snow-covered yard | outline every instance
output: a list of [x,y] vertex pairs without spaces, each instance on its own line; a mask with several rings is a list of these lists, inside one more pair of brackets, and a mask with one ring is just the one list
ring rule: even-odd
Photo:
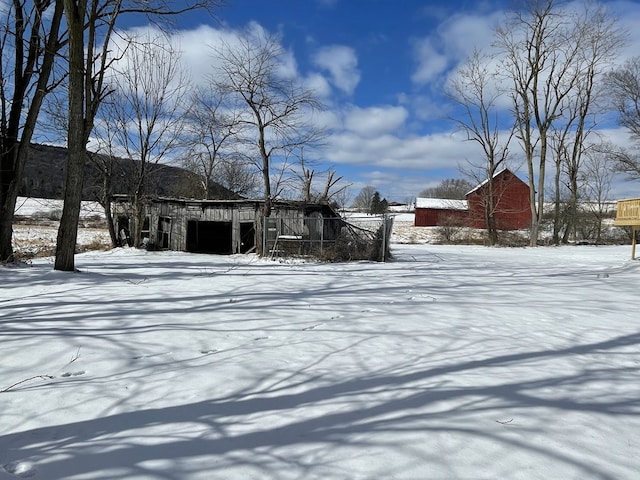
[[122,249],[77,255],[76,265],[82,273],[53,272],[50,258],[35,259],[30,265],[0,268],[0,478],[32,477],[38,479],[325,479],[637,479],[640,468],[640,330],[637,315],[640,263],[629,260],[630,247],[575,247],[524,249],[395,244],[393,262],[336,264],[269,262],[253,256],[218,256]]

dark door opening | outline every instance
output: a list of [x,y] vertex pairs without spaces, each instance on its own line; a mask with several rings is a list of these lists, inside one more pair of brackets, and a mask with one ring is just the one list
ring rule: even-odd
[[161,249],[168,249],[170,245],[171,225],[172,221],[170,217],[160,217],[158,225],[158,244]]
[[117,220],[117,236],[118,240],[117,244],[121,247],[128,246],[132,246],[133,244],[130,234],[129,223],[129,218],[125,216],[119,216]]
[[187,228],[187,252],[197,253],[232,254],[232,222],[191,221],[188,221]]
[[240,248],[240,253],[247,253],[251,251],[255,248],[255,230],[253,222],[245,222],[240,224],[240,235],[241,239]]

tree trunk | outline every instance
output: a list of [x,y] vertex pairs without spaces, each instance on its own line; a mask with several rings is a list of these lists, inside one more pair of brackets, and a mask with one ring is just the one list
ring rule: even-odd
[[271,214],[272,206],[272,202],[270,170],[270,158],[267,152],[265,143],[266,135],[265,129],[259,120],[259,147],[262,160],[262,173],[265,192],[264,193],[264,199],[263,216],[268,218]]
[[103,206],[104,210],[111,242],[112,247],[114,248],[118,246],[118,238],[117,233],[115,227],[115,222],[113,216],[113,212],[111,208],[111,198],[109,197],[104,200]]
[[80,210],[82,198],[82,191],[86,153],[86,140],[85,107],[84,102],[85,98],[84,29],[84,10],[73,0],[64,0],[68,28],[69,46],[69,110],[68,155],[63,209],[58,232],[54,269],[64,271],[75,271],[74,259]]
[[[15,208],[17,197],[17,190],[14,186],[16,182],[8,182],[8,185],[3,185],[0,190],[0,262],[13,261],[13,255],[12,240],[13,234],[13,221]],[[3,182],[8,172],[2,171]],[[4,154],[2,159],[4,162]]]
[[[34,73],[32,67],[26,69],[20,77],[16,77],[10,113],[6,125],[3,121],[3,129],[0,150],[0,262],[13,259],[12,241],[14,212],[20,183],[29,153],[29,149],[42,103],[49,90],[49,80],[59,46],[59,29],[63,13],[62,0],[55,0],[54,10],[50,18],[48,38],[42,39],[32,34],[29,40],[28,59],[21,55],[27,64],[34,65],[38,61],[32,55],[41,55],[42,60],[32,99],[29,104],[25,99],[25,93]],[[23,46],[21,42],[17,47],[16,54],[21,54]],[[43,49],[41,45],[41,40],[46,41]],[[45,10],[49,5],[41,4]],[[27,103],[26,115],[23,107]]]
[[0,262],[11,261],[13,260],[12,238],[13,234],[13,222],[18,190],[18,180],[21,176],[18,172],[24,164],[25,158],[24,161],[20,160],[18,153],[18,146],[10,139],[6,139],[12,143],[9,148],[3,149],[0,158],[0,256]]
[[142,199],[139,193],[135,192],[133,200],[133,248],[140,248],[142,241],[143,213]]
[[537,246],[538,230],[538,220],[536,204],[536,189],[534,171],[532,149],[528,147],[532,144],[527,143],[527,165],[528,171],[529,195],[529,200],[531,212],[530,244],[531,248]]
[[546,167],[547,143],[547,131],[539,127],[540,139],[540,147],[538,175],[537,208],[537,212],[532,212],[535,216],[532,224],[530,246],[534,247],[538,245],[539,232],[542,222],[544,214],[544,195]]
[[560,216],[560,200],[561,202],[560,189],[561,163],[560,155],[561,155],[558,151],[557,156],[555,163],[554,186],[555,191],[554,196],[554,210],[553,233],[552,240],[554,245],[558,245],[560,242],[560,231],[561,227]]

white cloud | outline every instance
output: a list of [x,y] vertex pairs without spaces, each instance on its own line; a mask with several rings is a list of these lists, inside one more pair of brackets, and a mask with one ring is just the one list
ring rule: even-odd
[[608,10],[619,19],[619,25],[627,34],[627,44],[617,56],[618,63],[622,63],[628,59],[637,56],[640,49],[640,9],[637,1],[626,1],[614,1],[607,4]]
[[348,94],[352,94],[360,80],[360,72],[358,69],[358,61],[355,51],[350,47],[338,45],[334,45],[322,48],[314,55],[313,62],[320,68],[329,72],[331,78],[331,82],[339,89]]
[[437,30],[431,35],[414,41],[413,46],[417,67],[411,78],[415,85],[422,86],[446,75],[448,71],[455,68],[469,56],[475,48],[481,50],[489,47],[493,37],[495,26],[504,15],[502,11],[495,11],[485,15],[479,13],[475,14],[456,15],[443,22]]
[[432,39],[426,38],[415,42],[414,48],[418,66],[411,78],[414,83],[420,85],[426,84],[434,80],[445,72],[449,65],[449,61],[445,53],[439,52]]
[[405,138],[388,134],[372,138],[362,136],[352,132],[342,132],[331,136],[328,140],[328,145],[325,152],[327,160],[337,164],[366,165],[372,168],[395,168],[408,170],[421,170],[426,171],[444,168],[455,168],[479,157],[481,153],[476,145],[471,142],[466,142],[461,135],[444,133],[410,137]]
[[232,45],[237,41],[236,32],[225,29],[215,29],[208,26],[201,26],[193,30],[184,30],[177,33],[174,37],[174,43],[179,44],[183,53],[181,58],[184,66],[190,73],[195,86],[201,86],[207,83],[208,76],[214,73],[216,61],[213,54],[213,48],[224,43]]
[[331,88],[326,78],[318,73],[312,73],[304,79],[305,87],[315,93],[318,98],[328,98],[331,93]]
[[363,137],[376,137],[387,133],[396,131],[403,126],[408,116],[408,112],[404,107],[398,106],[386,106],[380,107],[361,108],[354,107],[347,112],[345,119],[345,128]]

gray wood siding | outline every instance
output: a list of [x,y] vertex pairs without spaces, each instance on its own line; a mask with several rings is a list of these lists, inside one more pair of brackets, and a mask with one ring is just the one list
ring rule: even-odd
[[[159,227],[161,217],[170,219],[169,240],[169,249],[179,251],[187,251],[187,240],[188,222],[192,221],[209,222],[231,222],[231,242],[233,254],[240,252],[241,244],[241,224],[253,223],[256,233],[260,231],[260,217],[261,211],[259,202],[252,201],[242,202],[210,202],[184,201],[169,199],[160,199],[145,206],[145,214],[149,219],[149,230],[150,242],[157,245],[161,245],[161,233]],[[303,210],[296,207],[279,206],[272,211],[272,217],[278,218],[287,231],[303,232],[305,228]],[[125,202],[115,202],[113,208],[115,221],[120,216],[131,217],[130,213],[131,209],[129,204]],[[262,238],[255,238],[255,245],[262,245]],[[164,222],[165,227],[169,222]]]

